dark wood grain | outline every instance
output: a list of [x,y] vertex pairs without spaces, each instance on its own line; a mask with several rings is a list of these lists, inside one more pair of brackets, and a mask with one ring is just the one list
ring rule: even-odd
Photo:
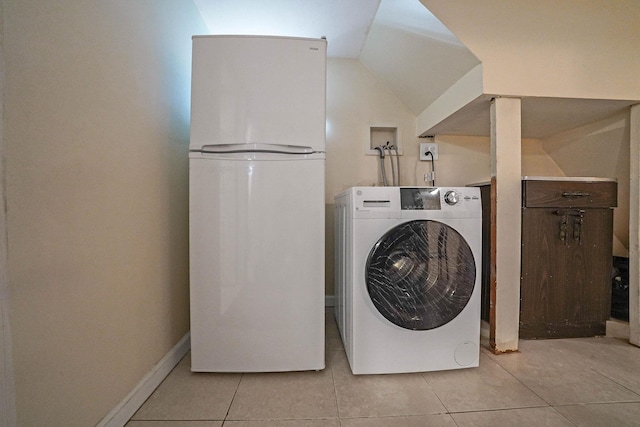
[[564,217],[555,208],[525,208],[523,211],[520,332],[521,338],[550,338],[592,336],[605,333],[605,322],[609,318],[611,291],[611,275],[613,210],[607,208],[599,209],[584,209],[582,221],[582,239],[576,240],[571,231],[580,217],[568,217],[569,232],[565,240],[560,240],[560,224]]
[[[617,183],[605,181],[597,182],[571,181],[524,181],[522,185],[523,197],[521,240],[522,245],[521,266],[520,338],[563,338],[592,336],[606,334],[605,325],[610,316],[613,224],[613,207],[617,205]],[[483,201],[482,318],[493,324],[492,285],[495,278],[490,275],[495,267],[495,235],[495,207],[490,185],[481,186],[481,194]],[[566,218],[566,236],[561,240],[561,222]],[[576,227],[581,218],[582,233]]]
[[523,194],[523,206],[528,207],[543,207],[576,208],[582,207],[589,208],[605,208],[617,206],[617,183],[613,181],[592,182],[574,181],[526,181],[522,182]]

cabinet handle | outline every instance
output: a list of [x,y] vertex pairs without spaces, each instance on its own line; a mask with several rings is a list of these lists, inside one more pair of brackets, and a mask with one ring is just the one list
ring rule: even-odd
[[582,245],[583,229],[583,217],[582,215],[575,219],[573,233],[574,240],[578,241],[580,245]]
[[574,217],[573,224],[572,235],[574,240],[578,241],[580,245],[582,244],[583,230],[583,221],[585,210],[581,209],[571,209],[567,210],[558,210],[554,211],[555,215],[561,216],[559,236],[560,240],[569,245],[569,241],[567,241],[569,217]]
[[591,194],[586,192],[575,191],[573,192],[564,192],[562,193],[562,197],[568,198],[572,198],[587,197],[591,196]]
[[568,229],[567,219],[568,221],[567,215],[564,215],[560,223],[560,230],[559,237],[561,241],[565,241]]

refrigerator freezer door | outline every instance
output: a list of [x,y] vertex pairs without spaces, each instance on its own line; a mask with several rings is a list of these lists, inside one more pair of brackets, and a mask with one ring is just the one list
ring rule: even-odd
[[204,145],[228,144],[237,142],[310,146],[314,151],[325,151],[326,44],[326,40],[278,37],[232,36],[198,36],[193,38],[192,90],[191,101],[191,150],[200,150]]
[[324,160],[273,160],[267,161],[215,159],[212,155],[193,153],[190,159],[190,264],[192,371],[242,372],[318,370],[324,367]]

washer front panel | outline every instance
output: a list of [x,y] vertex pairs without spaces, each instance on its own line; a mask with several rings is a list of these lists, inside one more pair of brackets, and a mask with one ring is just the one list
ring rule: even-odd
[[476,267],[472,250],[462,236],[451,227],[440,222],[428,220],[415,220],[403,223],[391,229],[380,238],[370,252],[366,264],[365,279],[368,292],[375,308],[388,320],[399,327],[410,330],[428,330],[437,328],[448,323],[461,313],[471,298],[476,280]]

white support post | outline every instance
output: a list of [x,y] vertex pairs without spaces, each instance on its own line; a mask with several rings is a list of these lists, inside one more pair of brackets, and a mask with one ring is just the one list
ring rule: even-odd
[[640,104],[635,104],[630,109],[630,168],[629,241],[629,290],[630,342],[636,346],[640,346],[640,255]]
[[492,286],[492,301],[491,344],[493,352],[500,353],[517,351],[519,332],[520,286],[521,220],[521,100],[517,98],[495,98],[491,104],[491,159],[492,181],[492,209],[495,214],[495,220],[492,225],[494,238],[491,249],[494,254],[495,282]]

